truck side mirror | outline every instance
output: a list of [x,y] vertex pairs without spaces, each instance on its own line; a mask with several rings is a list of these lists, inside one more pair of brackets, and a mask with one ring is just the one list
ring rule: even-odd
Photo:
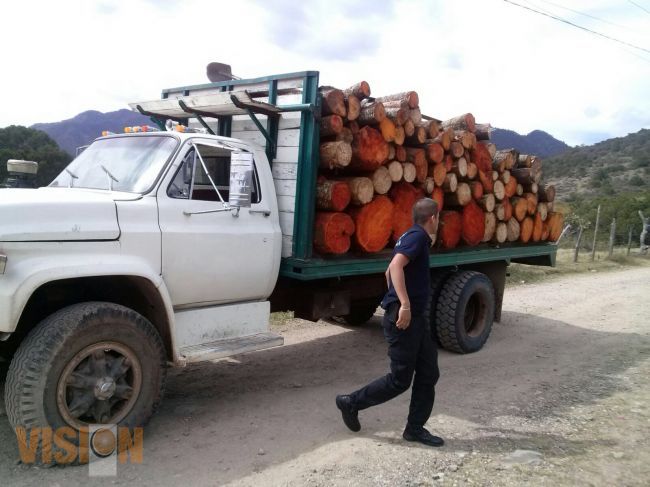
[[253,173],[254,169],[253,162],[253,154],[248,152],[236,151],[231,153],[230,176],[229,201],[229,206],[239,208],[247,208],[251,207],[252,199],[252,193]]

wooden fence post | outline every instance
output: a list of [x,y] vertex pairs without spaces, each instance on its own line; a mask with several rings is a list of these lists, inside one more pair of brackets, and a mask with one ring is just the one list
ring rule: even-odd
[[600,217],[601,205],[599,205],[597,211],[596,221],[594,229],[594,235],[593,240],[591,257],[591,261],[594,261],[595,257],[596,247],[596,241],[599,223]]
[[630,226],[629,229],[628,242],[627,253],[628,257],[630,254],[632,242],[632,226]]
[[573,261],[575,264],[578,260],[578,258],[579,250],[583,233],[583,227],[581,224],[579,231],[575,248]]
[[613,218],[610,229],[610,233],[608,251],[608,258],[611,258],[613,254],[615,240],[616,224],[616,218]]

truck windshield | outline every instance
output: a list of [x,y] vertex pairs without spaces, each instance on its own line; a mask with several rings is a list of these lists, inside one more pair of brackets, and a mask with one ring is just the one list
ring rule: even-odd
[[151,188],[163,167],[172,154],[177,145],[176,139],[168,136],[129,136],[101,139],[94,142],[75,159],[68,166],[49,186],[54,187],[75,187],[95,189],[102,189],[138,193],[145,193]]

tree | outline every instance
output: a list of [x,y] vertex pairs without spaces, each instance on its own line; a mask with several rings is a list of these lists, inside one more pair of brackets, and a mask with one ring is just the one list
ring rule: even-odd
[[65,152],[45,133],[41,131],[21,126],[13,125],[5,128],[0,128],[0,181],[4,181],[7,177],[6,164],[7,159],[21,159],[34,161],[39,163],[37,186],[46,186],[65,168],[72,158]]

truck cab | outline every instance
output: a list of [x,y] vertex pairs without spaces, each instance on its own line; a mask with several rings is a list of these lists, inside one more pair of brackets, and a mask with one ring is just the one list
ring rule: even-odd
[[[141,424],[152,412],[161,397],[166,363],[179,365],[280,345],[283,338],[268,331],[269,300],[277,280],[282,245],[274,183],[265,153],[244,141],[197,132],[151,131],[109,135],[96,139],[47,187],[36,189],[8,189],[0,191],[0,346],[7,358],[12,358],[6,392],[9,419],[14,426],[72,426],[78,429],[93,423]],[[37,368],[43,372],[37,381],[28,371]],[[37,395],[37,415],[32,414],[34,389]]]

